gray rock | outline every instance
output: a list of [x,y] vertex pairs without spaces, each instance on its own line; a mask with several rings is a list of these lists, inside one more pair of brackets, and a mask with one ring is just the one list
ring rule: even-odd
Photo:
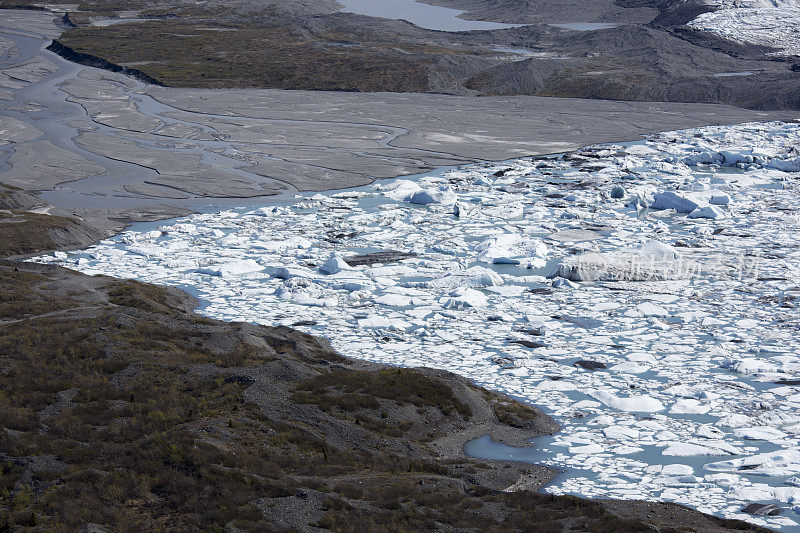
[[742,512],[750,514],[756,516],[775,516],[781,514],[782,509],[773,504],[769,504],[751,503],[742,509]]
[[417,254],[408,252],[404,252],[393,250],[387,250],[383,251],[346,257],[344,259],[346,263],[352,267],[356,266],[367,265],[390,263],[412,258],[417,256]]
[[601,362],[589,360],[579,360],[572,364],[574,367],[581,368],[587,370],[594,371],[608,368],[607,366]]

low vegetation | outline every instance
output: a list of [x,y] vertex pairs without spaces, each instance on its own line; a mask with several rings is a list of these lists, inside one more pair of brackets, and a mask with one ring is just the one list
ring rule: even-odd
[[541,416],[536,410],[527,405],[518,402],[499,399],[493,405],[494,412],[499,421],[510,426],[517,427],[525,427],[527,423]]
[[374,372],[337,369],[314,377],[299,384],[292,398],[297,403],[313,403],[325,410],[336,408],[344,410],[353,410],[361,408],[376,409],[380,408],[380,400],[391,400],[399,404],[411,404],[418,407],[432,407],[440,409],[444,415],[456,411],[468,420],[472,414],[470,407],[456,398],[452,389],[443,383],[429,378],[416,369],[396,368]]
[[196,87],[252,87],[323,90],[420,92],[428,89],[428,68],[431,63],[431,50],[407,44],[399,54],[392,43],[352,46],[333,40],[309,36],[288,26],[232,25],[214,25],[166,20],[144,24],[122,24],[103,27],[78,27],[67,32],[58,40],[77,52],[90,54],[124,66],[132,66],[167,86]]
[[75,242],[81,242],[82,237],[90,238],[99,236],[99,232],[87,227],[75,219],[34,213],[23,211],[0,210],[0,257],[7,256],[29,254],[61,247],[64,243]]

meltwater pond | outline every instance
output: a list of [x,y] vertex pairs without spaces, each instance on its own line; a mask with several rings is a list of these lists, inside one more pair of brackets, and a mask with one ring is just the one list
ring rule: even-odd
[[[269,206],[199,214],[170,222],[137,227],[86,250],[35,258],[93,274],[99,273],[185,287],[202,300],[201,313],[215,318],[290,325],[327,338],[344,355],[392,364],[447,369],[541,407],[563,426],[557,435],[536,441],[531,457],[565,471],[546,491],[597,497],[674,501],[723,516],[742,518],[787,531],[800,529],[794,503],[800,499],[800,206],[800,124],[770,123],[708,128],[662,134],[639,144],[589,147],[574,154],[463,167],[413,179],[390,180],[360,189],[292,197]],[[741,512],[751,502],[774,503],[783,508],[779,516],[755,517]],[[373,261],[360,255],[390,250],[406,254]]]

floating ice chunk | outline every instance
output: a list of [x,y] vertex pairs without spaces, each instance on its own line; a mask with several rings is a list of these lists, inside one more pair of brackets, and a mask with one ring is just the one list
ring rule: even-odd
[[147,244],[136,244],[128,247],[128,251],[133,254],[142,256],[148,258],[161,258],[165,256],[166,252],[165,247],[154,244],[151,245]]
[[382,329],[400,331],[405,331],[410,328],[413,324],[401,319],[392,319],[378,315],[373,314],[365,318],[359,319],[357,322],[359,327],[363,329]]
[[694,469],[691,466],[682,464],[670,464],[668,465],[664,465],[661,471],[661,475],[674,476],[682,476],[691,475],[694,473]]
[[395,200],[401,201],[421,190],[421,187],[415,182],[407,180],[398,180],[386,186],[389,187],[382,193],[386,196]]
[[177,223],[175,224],[166,226],[162,226],[158,229],[164,233],[175,233],[194,234],[198,233],[198,229],[195,224],[185,223]]
[[686,384],[679,384],[666,388],[664,392],[672,395],[684,398],[700,398],[702,391],[695,387],[690,386]]
[[717,473],[719,474],[706,474],[704,477],[705,482],[714,483],[724,487],[729,487],[741,481],[741,477],[737,475],[733,474]]
[[589,425],[608,426],[614,424],[614,418],[609,415],[599,415],[588,422]]
[[522,216],[524,212],[524,205],[520,202],[512,202],[514,203],[503,204],[498,206],[488,207],[481,210],[482,214],[495,219],[510,220],[518,218]]
[[699,207],[695,209],[689,213],[689,218],[694,218],[717,219],[726,218],[726,213],[721,209],[713,205]]
[[713,154],[707,151],[702,151],[700,152],[694,153],[682,159],[683,163],[689,166],[695,166],[699,164],[705,164],[722,163],[722,158],[717,154]]
[[728,194],[720,192],[716,192],[711,195],[709,199],[709,203],[713,205],[727,205],[731,202],[731,198]]
[[599,444],[593,443],[588,445],[580,446],[574,446],[569,448],[569,452],[573,454],[596,454],[604,452],[604,448]]
[[226,277],[261,271],[265,268],[252,259],[236,261],[221,264],[198,268],[196,271],[199,273],[215,276]]
[[643,373],[649,370],[649,367],[632,362],[625,362],[610,366],[610,370],[620,373],[637,374]]
[[382,266],[372,267],[367,271],[367,275],[374,279],[381,278],[390,278],[398,276],[411,275],[415,274],[417,272],[412,268],[405,265],[386,265]]
[[614,425],[602,429],[607,438],[621,440],[629,439],[632,440],[638,440],[640,432],[637,429],[624,426]]
[[268,270],[271,271],[271,275],[280,279],[288,280],[294,278],[302,278],[313,279],[318,276],[315,272],[305,267],[295,266],[290,266],[286,267],[268,267]]
[[552,281],[551,285],[555,288],[564,288],[569,289],[576,288],[579,286],[575,283],[574,283],[568,279],[562,277],[558,277]]
[[319,269],[323,274],[335,274],[343,270],[348,270],[351,268],[338,252],[334,252]]
[[720,419],[717,425],[723,427],[736,428],[745,427],[751,425],[753,421],[751,417],[741,414],[730,414]]
[[666,209],[673,209],[681,213],[690,213],[699,207],[699,200],[691,193],[681,191],[681,192],[666,191],[655,194],[653,201],[650,206],[653,209],[663,210]]
[[729,455],[729,452],[723,450],[717,447],[713,447],[697,444],[685,442],[673,442],[666,447],[662,452],[662,455],[667,456],[689,457],[694,456],[716,456]]
[[562,380],[543,380],[536,385],[535,389],[542,391],[572,391],[578,389],[575,385],[570,382]]
[[[496,294],[507,297],[519,297],[523,295],[528,288],[522,285],[507,285],[503,286],[494,286],[486,287],[486,291]],[[510,321],[514,321],[513,319]]]
[[658,399],[645,395],[626,397],[620,397],[606,391],[596,390],[589,390],[587,394],[606,405],[619,410],[630,412],[656,412],[664,410],[664,406]]
[[422,189],[410,194],[406,196],[404,200],[410,203],[422,205],[435,204],[451,204],[455,203],[457,198],[454,192],[448,186],[443,186],[437,189]]
[[701,403],[697,400],[693,399],[683,399],[674,403],[669,412],[679,414],[704,414],[709,412],[710,406]]
[[292,293],[290,300],[294,303],[300,305],[304,305],[314,307],[336,307],[338,304],[338,299],[334,296],[323,298],[318,298],[302,290]]
[[771,411],[762,414],[757,417],[756,421],[761,425],[777,427],[778,426],[786,426],[800,422],[800,417],[796,414],[777,411]]
[[652,317],[662,317],[670,314],[662,307],[655,304],[651,302],[644,302],[637,305],[637,310],[645,316]]
[[[729,495],[733,498],[746,501],[761,500],[769,500],[773,499],[773,494],[769,487],[763,484],[759,484],[754,486],[750,486],[734,485],[729,491]],[[746,509],[750,507],[749,505]]]
[[314,244],[309,240],[303,237],[296,236],[291,238],[276,240],[272,240],[268,238],[263,238],[250,244],[254,248],[258,248],[270,251],[277,251],[297,249],[310,249]]
[[478,253],[477,259],[479,262],[499,264],[523,264],[529,268],[541,268],[546,264],[547,246],[539,239],[523,234],[510,233],[496,235],[486,239],[475,248]]
[[478,288],[499,286],[504,284],[504,281],[500,275],[494,271],[477,265],[466,270],[452,274],[427,282],[421,283],[418,285],[433,288],[440,288],[444,289],[461,287]]
[[769,161],[765,166],[773,169],[780,170],[784,172],[800,172],[800,156],[792,159],[782,159],[774,158]]
[[271,206],[267,207],[263,207],[246,213],[247,215],[265,217],[269,217],[273,216],[279,212],[280,208],[279,206]]
[[725,434],[723,431],[709,424],[707,424],[698,428],[694,435],[710,439],[720,439],[724,438]]
[[374,282],[361,272],[347,271],[341,271],[339,273],[327,276],[324,280],[314,280],[333,289],[344,290],[351,292],[366,290],[372,290],[375,286]]
[[746,358],[748,359],[736,360],[727,360],[722,366],[736,373],[741,374],[768,373],[775,372],[779,369],[775,364],[752,358]]
[[138,242],[149,240],[154,240],[158,238],[163,235],[163,232],[159,230],[150,231],[141,233],[130,233],[124,234],[120,237],[120,241],[127,244],[132,244]]
[[473,212],[473,208],[472,208],[466,204],[461,203],[456,201],[453,206],[453,215],[458,218],[466,218],[470,216]]
[[462,287],[454,290],[447,297],[440,299],[440,302],[445,309],[462,309],[472,307],[482,307],[486,306],[487,302],[486,296],[481,292],[470,288]]
[[757,426],[755,427],[747,427],[734,429],[734,435],[739,438],[750,440],[760,440],[771,441],[783,439],[787,436],[785,433],[775,428],[768,426]]
[[405,307],[411,305],[411,298],[398,294],[386,294],[375,298],[374,302],[383,305],[393,307]]
[[754,159],[751,149],[744,147],[736,147],[717,151],[722,158],[723,165],[727,167],[733,167],[743,163],[748,164],[753,163]]
[[642,246],[638,252],[641,258],[662,261],[670,261],[680,259],[681,255],[677,249],[660,241],[652,241]]
[[[546,238],[552,240],[564,243],[584,243],[604,239],[604,236],[596,231],[572,228],[558,231],[549,234]],[[587,244],[581,246],[591,246]]]
[[749,474],[776,476],[787,476],[800,474],[800,450],[788,449],[773,452],[706,464],[703,469],[718,472],[745,472]]

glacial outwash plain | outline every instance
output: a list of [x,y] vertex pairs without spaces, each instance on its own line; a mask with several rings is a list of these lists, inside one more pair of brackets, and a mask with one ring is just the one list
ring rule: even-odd
[[429,0],[246,0],[233,2],[166,0],[89,0],[81,2],[0,1],[0,531],[538,531],[635,532],[800,531],[800,24],[797,0],[705,2],[693,0]]

